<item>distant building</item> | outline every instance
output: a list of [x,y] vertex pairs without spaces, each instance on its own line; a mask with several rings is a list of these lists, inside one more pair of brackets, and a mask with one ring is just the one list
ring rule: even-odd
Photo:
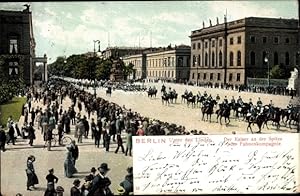
[[127,67],[130,63],[134,65],[134,72],[132,76],[129,77],[132,79],[141,79],[160,80],[178,82],[183,82],[188,80],[189,76],[190,54],[190,46],[181,45],[173,47],[169,46],[164,48],[148,48],[144,50],[141,54],[132,55],[128,55],[122,58],[122,59]]
[[190,46],[182,45],[173,47],[169,46],[166,48],[160,48],[154,51],[146,52],[146,78],[154,80],[160,80],[176,82],[183,82],[189,80],[190,62],[190,54],[191,50]]
[[129,79],[133,79],[138,80],[147,78],[146,77],[146,54],[143,53],[141,54],[132,55],[128,56],[124,56],[122,59],[126,66],[127,66],[130,64],[134,65],[133,66],[133,74],[132,74],[127,78]]
[[256,78],[268,77],[268,64],[270,70],[275,65],[282,64],[288,67],[295,66],[296,62],[297,51],[299,51],[299,42],[297,26],[299,21],[295,19],[262,18],[254,17],[249,17],[231,22],[227,22],[225,17],[223,24],[212,25],[198,30],[192,31],[190,36],[191,40],[191,46],[190,81],[194,83],[201,83],[224,84],[224,83],[236,85],[245,84],[247,77]]
[[109,47],[102,51],[102,57],[106,59],[111,57],[115,59],[126,56],[127,55],[131,55],[140,54],[147,48],[135,47]]

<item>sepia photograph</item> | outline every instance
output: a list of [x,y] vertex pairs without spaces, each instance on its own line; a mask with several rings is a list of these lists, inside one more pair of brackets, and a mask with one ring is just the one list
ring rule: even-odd
[[114,195],[171,195],[300,193],[300,187],[300,72],[300,0],[256,1],[251,0],[213,1],[68,1],[0,2],[0,196],[91,196]]

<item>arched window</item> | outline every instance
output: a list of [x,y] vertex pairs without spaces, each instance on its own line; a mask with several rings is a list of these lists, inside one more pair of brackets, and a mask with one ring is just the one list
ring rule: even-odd
[[212,67],[216,66],[215,65],[215,54],[216,53],[212,52]]
[[290,64],[289,53],[287,51],[285,54],[285,64],[288,65]]
[[233,66],[234,56],[233,52],[230,52],[230,66]]
[[274,52],[274,65],[279,65],[278,54],[277,52]]
[[241,66],[241,53],[239,50],[237,53],[237,66]]
[[267,65],[267,62],[265,62],[265,59],[267,55],[266,51],[263,51],[262,56],[262,63],[263,65]]
[[219,55],[219,65],[221,68],[222,64],[222,59],[223,61],[222,56],[222,52],[220,50]]
[[255,53],[253,50],[250,54],[250,63],[251,65],[255,65]]
[[205,66],[208,66],[208,53],[206,51],[205,56]]
[[199,67],[201,64],[200,65],[201,59],[200,53],[198,56],[198,60],[197,63]]

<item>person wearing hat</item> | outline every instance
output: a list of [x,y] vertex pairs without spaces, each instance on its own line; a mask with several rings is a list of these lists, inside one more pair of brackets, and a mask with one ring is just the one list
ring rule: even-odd
[[122,151],[122,153],[126,153],[125,152],[123,144],[123,141],[120,133],[117,133],[117,143],[118,145],[115,151],[115,153],[118,153],[119,148],[121,147]]
[[6,137],[7,139],[6,134],[2,126],[0,128],[0,151],[1,149],[4,153],[5,149],[5,147],[6,139]]
[[64,188],[61,186],[57,186],[56,191],[56,196],[63,196]]
[[128,194],[133,192],[133,167],[128,167],[127,170],[128,174],[126,175],[124,180],[120,183],[120,186],[123,187],[125,192],[124,191],[123,195],[130,195]]
[[54,175],[54,169],[52,168],[48,170],[49,172],[50,173],[46,176],[47,184],[47,189],[49,186],[53,186],[53,190],[55,188],[54,183],[57,183],[58,182],[58,178]]
[[106,195],[113,195],[109,187],[111,183],[110,179],[107,177],[106,176],[107,173],[110,169],[107,164],[108,163],[102,163],[98,169],[99,172],[95,177],[92,182],[92,186],[87,196],[91,196]]
[[80,184],[80,180],[79,179],[75,179],[73,183],[74,186],[70,189],[70,196],[81,196],[80,189],[79,190]]
[[71,146],[67,146],[67,153],[66,158],[64,164],[64,168],[65,176],[69,178],[70,178],[74,175],[73,174],[77,172],[76,168],[75,168],[73,159],[71,151],[72,146],[71,148]]
[[31,191],[30,187],[31,187],[32,185],[33,189],[35,184],[39,184],[39,182],[37,176],[36,176],[33,164],[34,161],[35,163],[35,157],[32,155],[30,155],[27,159],[27,167],[26,171],[27,177],[27,190]]

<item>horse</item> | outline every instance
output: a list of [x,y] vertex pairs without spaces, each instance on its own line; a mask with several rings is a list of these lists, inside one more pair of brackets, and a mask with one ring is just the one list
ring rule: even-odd
[[181,96],[181,104],[183,100],[184,102],[184,104],[186,99],[187,101],[188,95],[187,93],[186,93],[182,95]]
[[169,105],[170,104],[169,99],[169,95],[166,93],[165,92],[162,96],[162,103],[163,105],[165,101],[167,106],[167,103]]
[[[230,112],[231,108],[230,106],[226,106],[222,104],[220,107],[221,108],[216,111],[217,117],[217,123],[220,116],[220,123],[222,126],[222,117],[226,118],[225,119],[225,123],[227,126],[230,122]],[[226,120],[228,120],[227,124],[226,121]]]
[[169,98],[171,101],[171,103],[176,103],[178,95],[176,92],[170,92],[169,94]]
[[209,122],[211,122],[211,116],[213,113],[213,108],[214,106],[217,102],[214,100],[211,101],[206,104],[204,104],[204,107],[203,105],[201,109],[202,113],[202,120],[204,120],[204,115],[207,114],[207,122],[208,120],[208,116],[210,116]]
[[240,115],[238,114],[241,114],[243,118],[243,120],[245,119],[247,114],[251,107],[250,104],[246,103],[240,104],[236,103],[234,108],[236,113],[236,117],[238,120]]
[[193,109],[196,105],[196,96],[194,95],[195,96],[188,97],[187,100],[187,105],[189,108],[189,105],[191,102]]
[[153,95],[154,95],[156,99],[157,90],[156,89],[152,89],[148,91],[148,98],[150,95],[151,99]]
[[204,96],[199,96],[197,93],[196,103],[198,107],[199,102],[200,104],[200,105],[206,100]]
[[256,117],[252,115],[248,115],[246,118],[247,122],[248,120],[247,132],[250,127],[251,133],[253,133],[251,126],[251,124],[257,124],[258,128],[259,128],[258,132],[255,133],[261,133],[261,129],[263,124],[266,120],[267,119],[267,115],[264,113],[257,115]]
[[106,96],[109,95],[111,96],[112,91],[111,87],[108,87],[106,91]]

